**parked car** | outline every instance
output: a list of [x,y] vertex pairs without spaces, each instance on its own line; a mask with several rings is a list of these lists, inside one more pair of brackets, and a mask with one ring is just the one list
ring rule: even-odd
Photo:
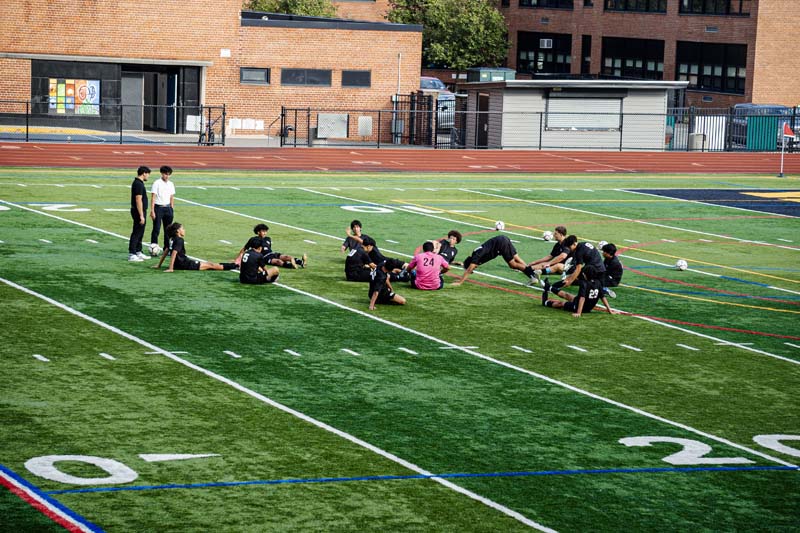
[[[776,136],[777,147],[780,147],[783,141],[783,134],[784,124],[788,124],[796,134],[800,128],[800,116],[791,108],[782,105],[745,103],[734,105],[731,123],[731,141],[735,147],[748,147],[748,127],[752,117],[774,118],[775,122],[766,122],[770,131],[753,133],[750,135],[767,135],[763,138],[758,138],[754,142],[751,138],[751,143],[772,143],[772,135]],[[775,128],[773,133],[772,126]]]
[[453,128],[455,123],[455,94],[448,90],[444,83],[440,79],[433,77],[420,77],[420,90],[424,93],[435,93],[437,104],[437,130],[445,130]]

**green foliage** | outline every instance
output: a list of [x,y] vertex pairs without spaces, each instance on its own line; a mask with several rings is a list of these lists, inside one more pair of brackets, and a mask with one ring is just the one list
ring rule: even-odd
[[501,65],[506,58],[508,47],[507,32],[504,19],[500,12],[485,0],[391,0],[391,10],[388,17],[391,22],[423,25],[423,64],[462,70],[470,67],[487,66],[493,67]]
[[245,2],[244,8],[249,10],[276,13],[280,13],[329,18],[335,17],[337,13],[336,8],[330,0],[252,0]]

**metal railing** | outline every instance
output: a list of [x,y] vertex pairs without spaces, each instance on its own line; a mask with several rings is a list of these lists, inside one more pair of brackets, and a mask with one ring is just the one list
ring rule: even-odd
[[45,101],[0,100],[0,141],[141,144],[145,143],[180,144],[225,145],[226,106],[135,105],[125,104],[97,104],[81,107],[80,111],[66,103],[62,105],[52,105]]

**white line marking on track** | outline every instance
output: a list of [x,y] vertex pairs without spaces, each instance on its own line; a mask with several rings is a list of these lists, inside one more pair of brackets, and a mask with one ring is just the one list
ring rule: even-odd
[[418,352],[412,350],[404,347],[398,347],[397,349],[400,351],[413,355],[418,355]]
[[297,352],[290,349],[284,349],[284,353],[285,352],[296,357],[300,357],[301,355],[301,354]]
[[676,344],[676,346],[693,351],[700,351],[699,349],[694,347],[683,344]]
[[39,354],[33,354],[33,357],[38,360],[44,362],[50,362],[50,360],[44,356]]
[[94,244],[98,244],[98,241],[91,239],[85,239],[85,243],[86,242]]
[[52,244],[52,241],[45,239],[39,238],[41,239],[38,239],[40,242],[48,244]]
[[[164,356],[226,384],[265,403],[333,433],[423,475],[430,475],[432,480],[497,510],[527,525],[543,531],[554,531],[529,519],[523,515],[487,498],[440,478],[420,467],[369,443],[264,396],[231,380],[192,363],[135,336],[32,290],[0,277],[0,281],[25,293],[31,295],[148,348],[159,351]],[[785,466],[796,466],[781,459],[691,427],[593,393],[543,375],[473,351],[462,350],[471,355],[496,364],[537,378],[589,397],[717,441]],[[386,320],[357,309],[353,309],[314,294],[281,284],[277,285],[288,290],[348,311],[446,346],[454,346],[446,341]]]
[[570,348],[580,352],[587,352],[589,351],[585,349],[577,346],[571,345],[566,345]]
[[112,361],[116,360],[117,359],[109,354],[102,352],[100,352],[99,355],[104,358]]
[[676,241],[664,238],[660,239],[664,242],[673,243],[677,242]]
[[625,242],[628,242],[638,244],[639,242],[639,241],[628,239],[624,239]]
[[342,348],[340,351],[356,356],[360,356],[361,354],[353,350],[346,348]]
[[207,166],[206,163],[193,161],[192,163],[193,163],[199,166],[203,166],[203,167]]
[[794,343],[785,342],[784,344],[794,348],[800,349],[800,345],[792,344]]
[[220,239],[219,242],[224,244],[228,244],[228,245],[232,244],[231,242],[226,240]]
[[625,344],[620,343],[620,346],[633,351],[639,352],[643,351],[641,349],[636,347]]
[[238,358],[236,359],[243,357],[240,355],[235,353],[235,352],[227,350],[223,351],[223,353],[227,355],[228,355],[233,358]]
[[519,346],[513,345],[510,347],[512,348],[519,351],[520,351],[524,353],[532,353],[532,351],[528,349]]

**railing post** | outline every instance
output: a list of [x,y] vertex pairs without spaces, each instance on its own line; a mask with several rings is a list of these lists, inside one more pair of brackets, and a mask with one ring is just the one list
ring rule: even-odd
[[622,152],[623,150],[623,133],[624,117],[624,113],[620,112],[620,125],[619,132],[620,130],[619,145],[619,151]]
[[220,145],[224,146],[225,144],[226,130],[226,108],[224,103],[223,102],[222,111],[222,116],[221,135],[222,140]]
[[285,114],[286,108],[282,104],[281,108],[280,119],[279,142],[279,147],[284,147],[285,118]]
[[26,107],[25,120],[26,124],[25,135],[25,142],[29,142],[29,130],[30,108],[30,100],[26,100]]
[[543,113],[539,111],[539,137],[538,150],[540,151],[542,150],[543,128]]
[[119,125],[119,144],[122,145],[123,143],[123,123],[124,105],[120,103],[118,107]]
[[380,148],[381,136],[381,121],[382,111],[378,109],[378,124],[377,131],[378,129],[377,144],[377,148]]

